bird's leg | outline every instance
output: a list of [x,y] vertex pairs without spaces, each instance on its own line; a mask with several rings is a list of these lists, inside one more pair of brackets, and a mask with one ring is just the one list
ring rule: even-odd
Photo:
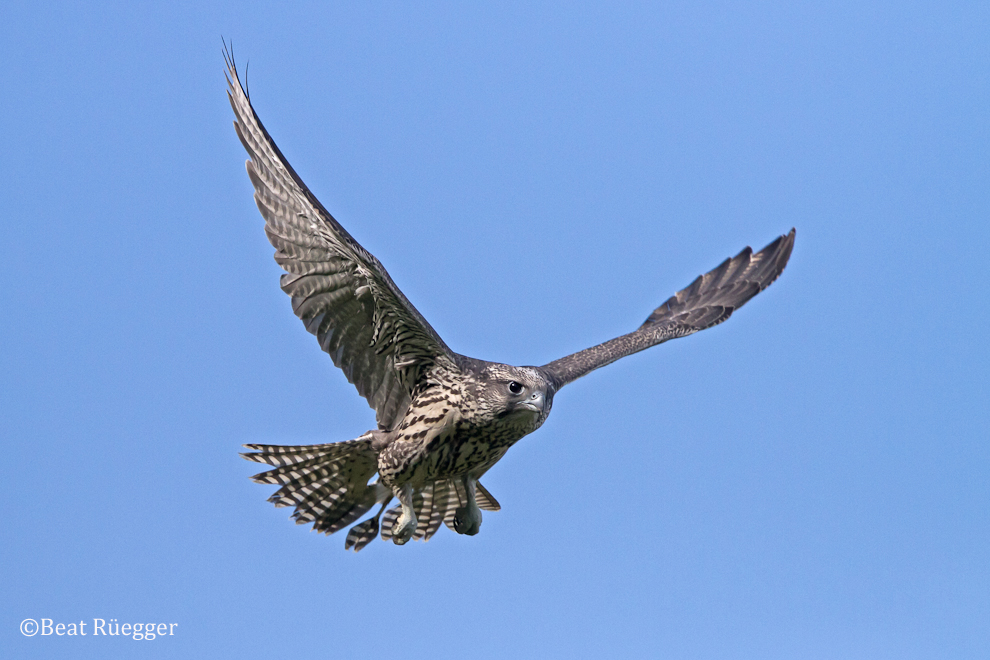
[[393,525],[392,530],[392,539],[395,544],[402,545],[409,541],[415,533],[417,526],[417,521],[413,505],[413,490],[411,484],[407,483],[393,490],[401,505],[402,512]]
[[476,502],[476,493],[477,479],[470,476],[465,476],[463,480],[467,498],[467,504],[457,509],[453,523],[455,531],[460,534],[475,535],[479,532],[482,521],[482,514]]

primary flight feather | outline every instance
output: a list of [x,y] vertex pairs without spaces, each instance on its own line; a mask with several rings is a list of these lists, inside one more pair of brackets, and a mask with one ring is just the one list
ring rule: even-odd
[[[250,157],[246,166],[277,262],[285,271],[280,286],[291,298],[293,310],[376,413],[377,427],[350,441],[305,446],[249,445],[244,457],[273,467],[253,477],[256,482],[281,486],[269,499],[276,506],[293,507],[296,522],[330,534],[351,525],[377,504],[376,514],[350,528],[344,546],[358,551],[379,535],[400,545],[411,539],[427,540],[444,524],[460,534],[476,535],[482,522],[481,510],[499,510],[498,502],[478,481],[516,441],[539,428],[549,415],[554,395],[566,384],[616,360],[674,338],[686,336],[720,323],[781,275],[791,253],[795,235],[794,228],[756,253],[747,247],[664,302],[633,332],[540,366],[517,367],[470,358],[453,352],[396,286],[380,262],[353,239],[313,195],[286,160],[258,118],[239,79],[232,57],[226,54],[229,99],[235,115],[235,130]],[[386,510],[394,497],[400,504]]]

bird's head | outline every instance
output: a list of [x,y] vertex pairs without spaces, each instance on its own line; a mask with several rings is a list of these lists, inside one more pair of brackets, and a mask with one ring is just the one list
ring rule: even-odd
[[511,415],[534,416],[542,422],[550,412],[554,390],[549,380],[535,367],[518,367],[490,362],[483,371],[484,389],[482,396],[496,415],[502,417]]

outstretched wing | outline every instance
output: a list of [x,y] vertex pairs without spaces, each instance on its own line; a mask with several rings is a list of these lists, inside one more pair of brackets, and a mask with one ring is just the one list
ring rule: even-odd
[[454,361],[453,353],[393,282],[379,261],[359,245],[319,202],[287,162],[257,116],[240,81],[232,57],[225,52],[228,74],[228,96],[236,117],[235,129],[250,157],[245,166],[255,190],[255,200],[265,220],[267,237],[276,249],[275,259],[286,272],[281,279],[281,287],[292,299],[293,310],[348,379],[375,410],[379,427],[391,429],[406,411],[412,388],[426,369],[439,359]]
[[558,388],[596,369],[623,357],[675,338],[686,336],[724,322],[736,310],[768,286],[780,275],[787,263],[793,247],[795,232],[793,228],[789,234],[779,237],[755,255],[748,246],[736,256],[726,260],[715,269],[697,278],[693,283],[670,298],[653,312],[642,326],[633,332],[551,362],[541,368],[555,383]]

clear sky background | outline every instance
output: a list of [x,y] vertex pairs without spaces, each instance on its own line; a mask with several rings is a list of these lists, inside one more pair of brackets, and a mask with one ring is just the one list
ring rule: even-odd
[[[990,353],[987,346],[990,231],[990,7],[984,2],[689,2],[642,3],[169,3],[165,5],[5,2],[0,9],[0,121],[3,127],[0,289],[0,433],[5,461],[2,507],[0,653],[4,658],[228,657],[933,659],[990,657]],[[797,245],[784,276],[720,327],[629,357],[562,390],[547,425],[515,446],[484,480],[502,506],[472,539],[441,530],[430,543],[372,544],[358,555],[343,551],[343,535],[319,536],[264,501],[274,489],[249,482],[258,467],[237,457],[242,442],[300,444],[352,439],[375,424],[372,412],[292,314],[256,209],[225,93],[220,35],[231,40],[260,116],[297,171],[344,226],[386,265],[395,281],[456,352],[516,364],[540,364],[633,329],[668,296],[746,245],[759,248],[796,225]],[[58,621],[178,622],[175,636],[150,642],[115,638],[23,637],[17,625],[28,617]]]

